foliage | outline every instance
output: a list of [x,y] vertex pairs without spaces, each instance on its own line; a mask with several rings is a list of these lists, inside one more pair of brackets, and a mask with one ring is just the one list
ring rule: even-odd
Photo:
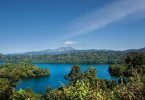
[[127,56],[125,60],[126,64],[130,67],[136,68],[140,67],[140,66],[145,64],[145,54],[144,53],[132,52],[131,54],[130,52]]
[[2,78],[0,78],[0,100],[6,100],[11,97],[9,96],[12,95],[13,87],[11,87],[11,83],[8,79]]
[[[0,69],[0,73],[2,73],[6,72],[5,75],[1,74],[2,76],[6,76],[9,78],[0,78],[0,99],[2,100],[6,100],[10,99],[15,100],[145,100],[145,70],[144,55],[136,53],[132,53],[134,54],[128,54],[126,60],[125,59],[126,63],[123,64],[111,65],[109,71],[115,75],[123,76],[127,76],[128,78],[128,83],[124,84],[123,82],[117,83],[114,81],[110,81],[98,79],[96,76],[97,71],[94,68],[90,67],[85,71],[83,72],[81,71],[80,66],[76,65],[72,67],[72,69],[69,74],[64,77],[69,81],[69,84],[65,86],[64,85],[61,87],[57,89],[51,90],[53,89],[47,89],[46,93],[42,96],[34,93],[30,89],[24,90],[21,89],[18,91],[15,90],[10,81],[10,76],[15,77],[13,76],[17,75],[21,78],[25,78],[27,76],[31,77],[42,76],[41,71],[43,72],[41,69],[40,73],[35,66],[34,68],[30,63],[29,68],[24,68],[25,64],[21,65],[21,66],[18,64],[14,64],[12,68],[10,65],[3,65]],[[29,70],[30,71],[25,71],[25,69]],[[23,74],[21,73],[20,72],[25,72]],[[21,70],[17,72],[18,71],[16,69]]]
[[96,70],[90,66],[86,71],[82,72],[79,66],[73,66],[72,69],[68,75],[69,75],[69,78],[65,78],[69,80],[70,84],[66,86],[63,86],[57,89],[51,90],[53,89],[47,89],[46,94],[42,96],[38,94],[36,94],[30,89],[23,90],[21,89],[17,91],[13,88],[10,88],[10,83],[8,79],[0,79],[0,87],[1,91],[6,91],[5,94],[1,94],[0,97],[1,100],[9,100],[7,99],[14,100],[143,100],[145,99],[144,94],[145,96],[145,75],[143,75],[137,74],[137,76],[129,77],[128,79],[128,83],[126,84],[120,83],[122,84],[118,84],[113,81],[102,80],[97,78],[96,77]]
[[22,78],[37,77],[49,75],[49,73],[48,69],[41,69],[31,64],[22,63],[20,64],[9,64],[1,65],[0,68],[0,77],[3,78],[8,78],[15,81],[20,80]]
[[72,69],[69,74],[65,76],[65,79],[71,81],[69,82],[74,82],[74,80],[80,80],[82,78],[82,74],[81,71],[80,66],[73,66]]
[[110,65],[109,71],[112,75],[119,76],[134,76],[138,74],[142,75],[145,74],[145,54],[136,52],[131,52],[133,53],[129,53],[126,58],[125,60],[126,64],[122,65],[116,64],[118,65],[114,64],[116,65]]
[[36,94],[30,89],[23,90],[21,89],[19,90],[14,92],[10,99],[15,100],[40,100],[41,95],[40,94]]
[[60,87],[60,88],[55,90],[49,91],[41,98],[44,100],[105,100],[106,96],[106,94],[104,90],[98,87],[101,87],[103,83],[106,84],[104,80],[103,82],[96,78],[96,70],[92,68],[88,68],[83,74],[80,70],[80,67],[78,66],[73,66],[71,72],[67,75],[70,77],[65,79],[68,79],[70,83],[69,85],[64,87]]
[[41,69],[31,64],[21,63],[19,64],[5,64],[0,66],[0,100],[38,100],[36,99],[40,100],[41,95],[36,94],[30,89],[25,90],[21,90],[21,89],[18,91],[15,90],[15,86],[17,81],[23,78],[37,77],[49,75],[49,73],[48,69]]
[[124,76],[125,75],[126,77],[127,73],[126,70],[127,72],[127,67],[125,65],[113,64],[114,65],[110,65],[109,70],[110,73],[115,76]]
[[104,51],[106,50],[102,51],[96,50],[84,51],[86,50],[82,51],[82,50],[80,51],[76,51],[71,53],[61,54],[52,55],[48,54],[40,55],[8,55],[3,58],[4,61],[7,62],[19,62],[23,61],[23,62],[40,63],[61,63],[82,64],[104,64],[109,63],[107,64],[114,63],[123,63],[125,59],[126,53],[127,52],[115,51]]
[[140,77],[140,76],[138,77],[131,77],[131,79],[130,79],[128,84],[124,85],[126,84],[117,85],[114,89],[113,88],[112,95],[110,96],[112,100],[117,100],[114,98],[117,98],[119,100],[143,100],[145,99],[144,94],[145,96],[145,82],[142,81],[145,79],[145,75],[144,77]]
[[[70,83],[68,86],[61,87],[57,89],[48,91],[46,93],[41,99],[44,100],[143,100],[145,99],[144,94],[145,96],[145,75],[143,76],[139,74],[136,75],[138,76],[130,77],[129,76],[128,83],[124,84],[125,83],[117,84],[116,82],[112,81],[101,80],[96,78],[96,70],[90,67],[83,73],[80,70],[79,66],[73,66],[71,72],[67,75],[71,76],[67,79],[71,82]],[[120,70],[124,71],[127,70],[123,68]],[[81,77],[80,79],[79,75],[81,75]],[[78,75],[78,76],[77,78],[76,75]],[[70,79],[72,80],[69,80]]]

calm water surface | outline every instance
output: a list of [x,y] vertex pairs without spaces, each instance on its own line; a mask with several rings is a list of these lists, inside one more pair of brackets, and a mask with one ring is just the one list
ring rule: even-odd
[[5,64],[2,62],[0,62],[0,65]]
[[[65,74],[66,75],[70,72],[73,65],[71,64],[34,64],[37,66],[41,68],[48,68],[50,72],[50,76],[38,78],[35,78],[25,79],[19,82],[16,88],[17,90],[22,89],[31,88],[34,92],[39,93],[45,93],[45,89],[48,87],[50,87],[54,89],[60,87],[62,83],[66,85],[68,84],[68,80],[67,82],[64,78]],[[97,71],[97,72],[96,76],[101,79],[113,80],[117,80],[117,78],[110,75],[110,73],[108,71],[109,65],[90,65],[84,64],[86,65],[79,65],[81,66],[81,70],[84,71],[90,66],[94,67]]]

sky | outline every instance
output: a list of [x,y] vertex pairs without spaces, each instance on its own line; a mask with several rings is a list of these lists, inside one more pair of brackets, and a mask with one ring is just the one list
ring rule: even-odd
[[145,0],[0,0],[0,53],[4,54],[15,53],[19,53],[31,51],[36,51],[48,49],[52,49],[60,47],[65,47],[69,46],[78,49],[106,49],[117,50],[136,49],[145,47]]

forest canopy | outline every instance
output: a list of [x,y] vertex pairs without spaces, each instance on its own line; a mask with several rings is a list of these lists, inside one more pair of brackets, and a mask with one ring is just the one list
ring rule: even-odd
[[76,51],[71,53],[61,54],[52,55],[48,54],[42,55],[6,55],[3,59],[4,62],[23,62],[40,63],[62,63],[79,64],[102,64],[106,63],[104,64],[117,63],[123,63],[125,62],[125,58],[127,53],[126,52],[114,51],[98,51],[94,50],[96,51]]
[[15,81],[22,79],[22,78],[37,77],[49,75],[49,73],[48,69],[42,69],[31,64],[21,63],[19,64],[5,64],[0,66],[0,78],[7,78],[13,80],[17,80]]
[[[48,70],[47,72],[44,68],[43,70],[36,67],[31,64],[22,63],[20,64],[10,64],[2,65],[0,69],[1,76],[0,81],[0,99],[3,100],[28,100],[26,99],[35,100],[76,100],[74,99],[81,100],[132,100],[143,100],[145,99],[144,94],[145,96],[145,67],[143,67],[145,63],[144,62],[144,54],[136,53],[129,53],[125,59],[125,63],[123,64],[114,65],[112,68],[117,72],[121,73],[118,82],[114,81],[103,80],[96,77],[96,73],[97,73],[96,69],[89,67],[86,71],[82,72],[80,66],[77,65],[73,66],[69,74],[63,77],[70,82],[69,83],[68,85],[62,85],[58,88],[53,90],[51,88],[47,88],[45,94],[37,94],[35,93],[30,89],[29,88],[25,90],[19,89],[21,90],[15,90],[15,85],[13,84],[14,80],[15,80],[28,77],[35,77],[48,75]],[[128,82],[124,83],[124,81],[121,81],[125,78],[123,77],[128,77]],[[133,72],[133,75],[124,76],[124,73],[131,73]],[[143,72],[140,71],[141,68]]]

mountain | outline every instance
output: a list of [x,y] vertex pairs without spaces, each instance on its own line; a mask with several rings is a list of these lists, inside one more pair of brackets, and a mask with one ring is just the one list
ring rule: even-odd
[[140,49],[139,50],[139,51],[145,53],[145,47]]
[[[141,52],[145,53],[145,48],[137,49],[131,49],[122,51],[108,50],[102,49],[96,50],[98,49],[79,50],[69,47],[62,47],[60,48],[54,49],[50,49],[34,52],[29,52],[21,54],[17,54],[5,55],[4,56],[0,61],[18,62],[25,61],[25,60],[29,61],[33,63],[72,63],[76,64],[79,63],[83,64],[88,63],[94,64],[107,63],[120,63],[124,62],[125,57],[127,53],[132,52]],[[46,54],[48,55],[45,55]]]
[[70,47],[62,47],[58,48],[54,51],[59,52],[63,52],[75,50],[74,48]]
[[[38,51],[28,52],[20,54],[8,54],[11,55],[38,55],[51,54],[49,55],[58,54],[63,54],[72,53],[76,53],[80,52],[78,53],[85,52],[91,52],[89,53],[94,52],[99,52],[97,51],[105,52],[109,51],[116,52],[118,51],[113,50],[99,49],[92,49],[82,50],[78,50],[74,48],[70,47],[59,47],[61,48],[54,49],[50,49]],[[144,48],[138,49],[130,49],[122,51],[119,52],[122,52],[126,53],[131,52],[140,52],[145,53],[145,46]]]
[[144,48],[138,49],[129,49],[125,51],[129,52],[140,52],[145,53],[145,46]]
[[23,54],[29,55],[33,55],[46,54],[59,54],[68,53],[72,51],[73,51],[77,50],[71,47],[59,47],[61,48],[53,49],[49,49],[40,51],[30,52],[25,53]]

